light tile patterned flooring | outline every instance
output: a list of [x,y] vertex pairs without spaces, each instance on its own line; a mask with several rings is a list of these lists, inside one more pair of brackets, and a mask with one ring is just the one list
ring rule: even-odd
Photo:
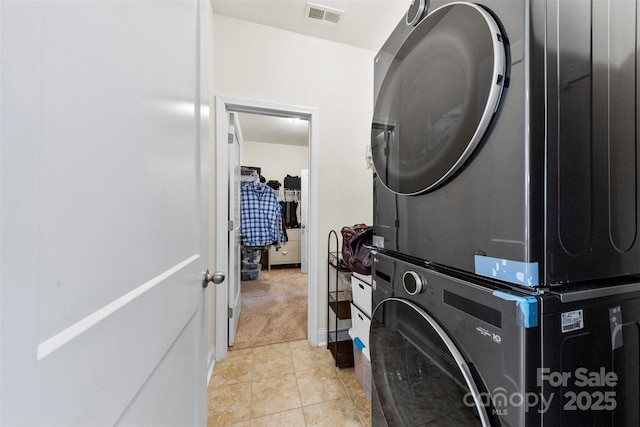
[[331,352],[324,347],[312,347],[304,340],[231,351],[224,360],[216,364],[208,389],[208,427],[219,426],[230,426],[247,427],[260,426],[295,427],[299,426],[356,427],[366,427],[371,425],[370,410],[370,400],[355,376],[354,368],[336,369]]

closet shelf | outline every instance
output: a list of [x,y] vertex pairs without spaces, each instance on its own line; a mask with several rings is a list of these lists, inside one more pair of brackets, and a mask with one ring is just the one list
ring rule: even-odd
[[333,312],[337,315],[338,319],[351,319],[351,313],[350,306],[352,298],[351,298],[349,293],[345,291],[330,291],[329,294],[329,305]]

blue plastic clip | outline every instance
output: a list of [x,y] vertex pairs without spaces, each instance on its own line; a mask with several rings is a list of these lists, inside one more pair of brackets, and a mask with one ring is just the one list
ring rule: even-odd
[[538,300],[533,296],[519,296],[500,291],[494,291],[493,295],[504,300],[511,301],[515,301],[517,306],[522,314],[522,319],[518,319],[520,325],[526,328],[534,327],[538,327]]

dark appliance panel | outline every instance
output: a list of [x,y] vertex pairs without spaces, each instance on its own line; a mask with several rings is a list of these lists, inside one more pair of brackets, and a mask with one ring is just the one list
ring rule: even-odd
[[[372,413],[374,426],[394,425],[407,426],[463,425],[519,426],[590,426],[595,427],[640,425],[640,277],[629,277],[627,282],[617,284],[601,283],[562,285],[540,295],[500,289],[492,284],[468,281],[445,275],[419,265],[376,252],[374,256],[373,282],[380,281],[393,289],[393,296],[379,295],[373,288],[373,297],[382,301],[375,309],[369,337],[372,372]],[[387,273],[379,274],[376,266],[382,266],[381,272],[394,271],[389,282]],[[479,408],[472,397],[477,391],[482,403]]]
[[638,48],[638,6],[636,2],[573,2],[551,1],[548,10],[548,20],[557,24],[547,27],[548,45],[557,46],[557,51],[550,50],[546,56],[548,63],[548,93],[549,101],[547,179],[547,275],[556,282],[573,281],[577,279],[626,275],[640,272],[640,240],[638,236],[640,191],[640,167],[638,104],[639,87]]
[[[376,108],[372,128],[372,145],[378,178],[374,190],[374,243],[384,249],[456,269],[524,286],[544,286],[640,274],[640,240],[637,233],[640,220],[640,156],[638,130],[638,14],[636,2],[532,2],[484,0],[478,3],[485,7],[501,29],[508,62],[505,87],[493,119],[470,155],[450,174],[432,186],[412,184],[414,178],[426,174],[425,169],[447,155],[439,156],[439,144],[429,145],[429,129],[435,125],[422,115],[436,109],[431,96],[418,96],[440,91],[440,80],[414,72],[392,84],[401,89],[421,82],[395,105],[385,93],[385,81],[396,68],[396,56],[412,44],[421,24],[413,28],[401,22],[376,58],[375,79]],[[447,150],[470,143],[468,135],[461,131],[448,133]],[[431,1],[430,14],[441,6],[462,7],[461,3]],[[415,121],[423,130],[403,131],[414,128],[403,121]],[[398,159],[396,166],[389,166],[389,158]],[[405,140],[401,135],[416,134]]]
[[557,425],[606,426],[621,426],[640,425],[640,287],[639,278],[635,276],[635,283],[622,284],[611,286],[592,284],[560,287],[541,301],[541,337],[543,344],[543,370],[537,380],[541,385],[545,400],[549,402],[548,411]]
[[[501,401],[493,401],[490,396],[524,396],[528,393],[539,393],[534,379],[535,370],[529,371],[524,366],[538,366],[540,357],[537,298],[521,294],[511,294],[443,275],[411,263],[376,253],[374,257],[373,283],[385,280],[379,276],[382,271],[393,271],[391,283],[394,297],[388,297],[376,306],[372,320],[369,338],[373,380],[372,397],[373,425],[423,426],[454,425],[521,426],[538,419],[536,408],[530,408],[530,416],[524,406]],[[378,300],[377,292],[374,288],[373,297]]]

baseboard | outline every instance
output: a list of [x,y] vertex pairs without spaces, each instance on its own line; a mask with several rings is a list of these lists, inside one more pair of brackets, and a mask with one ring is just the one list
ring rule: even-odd
[[317,346],[319,347],[328,345],[327,344],[327,328],[318,330],[317,335],[318,339],[317,342]]

